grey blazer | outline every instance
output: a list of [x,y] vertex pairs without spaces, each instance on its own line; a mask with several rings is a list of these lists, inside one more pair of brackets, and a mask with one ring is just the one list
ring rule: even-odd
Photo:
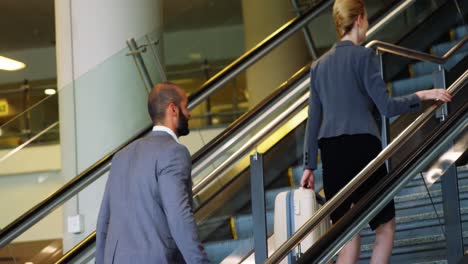
[[336,44],[318,60],[313,63],[310,73],[311,83],[310,97],[307,127],[305,136],[304,169],[316,169],[318,145],[318,139],[342,135],[365,134],[370,134],[380,138],[379,130],[373,114],[375,105],[380,113],[388,118],[406,112],[420,110],[420,99],[414,94],[398,97],[390,97],[387,92],[385,83],[382,79],[375,60],[375,52],[370,49],[355,45],[350,41],[343,41]]
[[101,264],[116,263],[155,263],[160,264],[171,263],[210,263],[199,239],[192,209],[191,157],[186,147],[178,143],[166,132],[157,131],[132,143],[114,156],[102,203],[97,222],[96,263]]

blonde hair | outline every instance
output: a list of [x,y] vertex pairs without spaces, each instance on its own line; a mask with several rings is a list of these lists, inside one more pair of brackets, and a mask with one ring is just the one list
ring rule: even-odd
[[365,5],[363,0],[336,0],[333,7],[333,16],[335,24],[336,30],[340,38],[341,38],[352,30],[353,26],[359,15],[366,15],[366,10]]

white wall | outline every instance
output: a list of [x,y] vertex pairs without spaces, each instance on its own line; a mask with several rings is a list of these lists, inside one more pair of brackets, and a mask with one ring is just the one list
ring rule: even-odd
[[[5,175],[12,176],[10,175],[28,173],[41,172],[58,171],[61,169],[60,154],[60,145],[47,145],[45,146],[35,146],[23,148],[0,163],[0,178]],[[6,155],[12,152],[15,149],[2,149],[0,152],[0,160]]]
[[[58,189],[64,184],[64,180],[60,175],[59,171],[50,171],[46,172],[25,173],[8,176],[4,175],[0,176],[0,210],[1,214],[0,221],[0,228],[3,228],[14,220]],[[14,241],[40,240],[44,239],[61,238],[63,225],[61,209],[58,209],[37,224]]]
[[[0,162],[0,228],[4,227],[58,189],[66,182],[60,175],[60,145],[49,145],[47,146],[36,146],[24,148],[2,162]],[[35,226],[19,237],[16,241],[35,240],[58,238],[62,238],[62,225],[63,225],[61,209],[58,209],[35,225]],[[0,150],[0,158],[3,157],[13,149]]]

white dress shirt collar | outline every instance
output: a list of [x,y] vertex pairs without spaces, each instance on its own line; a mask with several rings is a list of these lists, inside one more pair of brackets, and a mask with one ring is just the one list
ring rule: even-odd
[[176,135],[170,128],[163,126],[155,125],[157,126],[154,126],[152,131],[160,131],[168,133],[177,143],[180,143]]

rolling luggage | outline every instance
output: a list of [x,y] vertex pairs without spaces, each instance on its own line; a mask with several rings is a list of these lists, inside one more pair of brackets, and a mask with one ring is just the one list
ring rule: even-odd
[[[300,188],[294,190],[282,192],[277,195],[275,200],[274,219],[274,233],[275,249],[279,248],[288,238],[308,220],[319,208],[314,191],[310,189]],[[309,248],[327,231],[331,224],[330,223],[329,217],[327,217],[316,227],[312,233],[307,236],[297,248],[292,251],[288,256],[284,258],[281,264],[288,264],[295,263],[297,257]],[[297,252],[299,248],[301,252]]]

